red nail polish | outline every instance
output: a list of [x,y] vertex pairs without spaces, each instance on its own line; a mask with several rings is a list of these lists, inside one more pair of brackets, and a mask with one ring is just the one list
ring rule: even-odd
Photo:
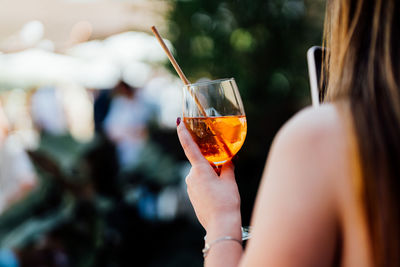
[[176,124],[178,127],[180,123],[181,122],[181,118],[179,117],[177,117]]

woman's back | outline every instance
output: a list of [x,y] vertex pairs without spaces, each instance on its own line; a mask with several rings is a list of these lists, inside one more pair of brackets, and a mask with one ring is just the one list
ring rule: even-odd
[[286,124],[279,133],[272,146],[254,211],[252,223],[255,227],[240,266],[372,266],[369,243],[368,230],[362,199],[363,185],[359,170],[359,164],[352,126],[350,111],[346,103],[326,104],[317,109],[307,109],[301,112]]

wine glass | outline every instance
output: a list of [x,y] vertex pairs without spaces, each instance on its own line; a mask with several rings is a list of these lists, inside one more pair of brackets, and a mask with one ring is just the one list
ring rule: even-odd
[[[218,175],[219,175],[223,164],[229,161],[239,151],[243,144],[247,133],[247,123],[242,101],[234,78],[224,79],[200,82],[186,85],[184,87],[184,92],[183,121],[192,137],[199,147],[202,154],[211,164]],[[242,227],[242,239],[247,240],[250,236],[249,227]]]

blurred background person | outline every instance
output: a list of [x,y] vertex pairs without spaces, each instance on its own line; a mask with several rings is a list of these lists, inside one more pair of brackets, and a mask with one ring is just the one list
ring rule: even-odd
[[35,172],[23,145],[20,136],[16,133],[12,133],[10,125],[5,114],[0,100],[0,214],[13,203],[21,199],[29,193],[35,186],[37,182]]
[[68,130],[67,125],[65,113],[60,101],[60,94],[55,87],[49,87],[41,87],[36,90],[33,94],[31,98],[31,112],[33,121],[39,132],[45,132],[54,135],[61,135],[66,134]]
[[123,81],[119,81],[113,90],[113,95],[109,109],[103,123],[103,127],[104,131],[107,135],[116,145],[120,166],[123,168],[135,163],[140,155],[141,150],[147,141],[148,135],[148,125],[153,116],[150,104],[145,102],[146,101],[143,97],[142,87],[133,87]]
[[0,141],[2,145],[4,141],[7,136],[9,131],[9,127],[7,119],[2,107],[1,102],[0,103]]

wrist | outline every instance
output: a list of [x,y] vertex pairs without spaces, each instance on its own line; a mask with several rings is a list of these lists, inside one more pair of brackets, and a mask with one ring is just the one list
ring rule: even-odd
[[202,251],[203,253],[203,257],[206,258],[212,246],[218,243],[220,243],[228,241],[233,242],[237,242],[242,248],[242,240],[234,238],[230,236],[224,236],[215,240],[210,242],[210,243],[205,242],[205,245]]
[[211,241],[214,240],[223,236],[230,236],[236,239],[237,239],[241,240],[242,236],[241,229],[241,218],[240,213],[236,214],[232,214],[225,216],[217,218],[216,219],[211,221],[207,226],[206,231],[207,241]]

